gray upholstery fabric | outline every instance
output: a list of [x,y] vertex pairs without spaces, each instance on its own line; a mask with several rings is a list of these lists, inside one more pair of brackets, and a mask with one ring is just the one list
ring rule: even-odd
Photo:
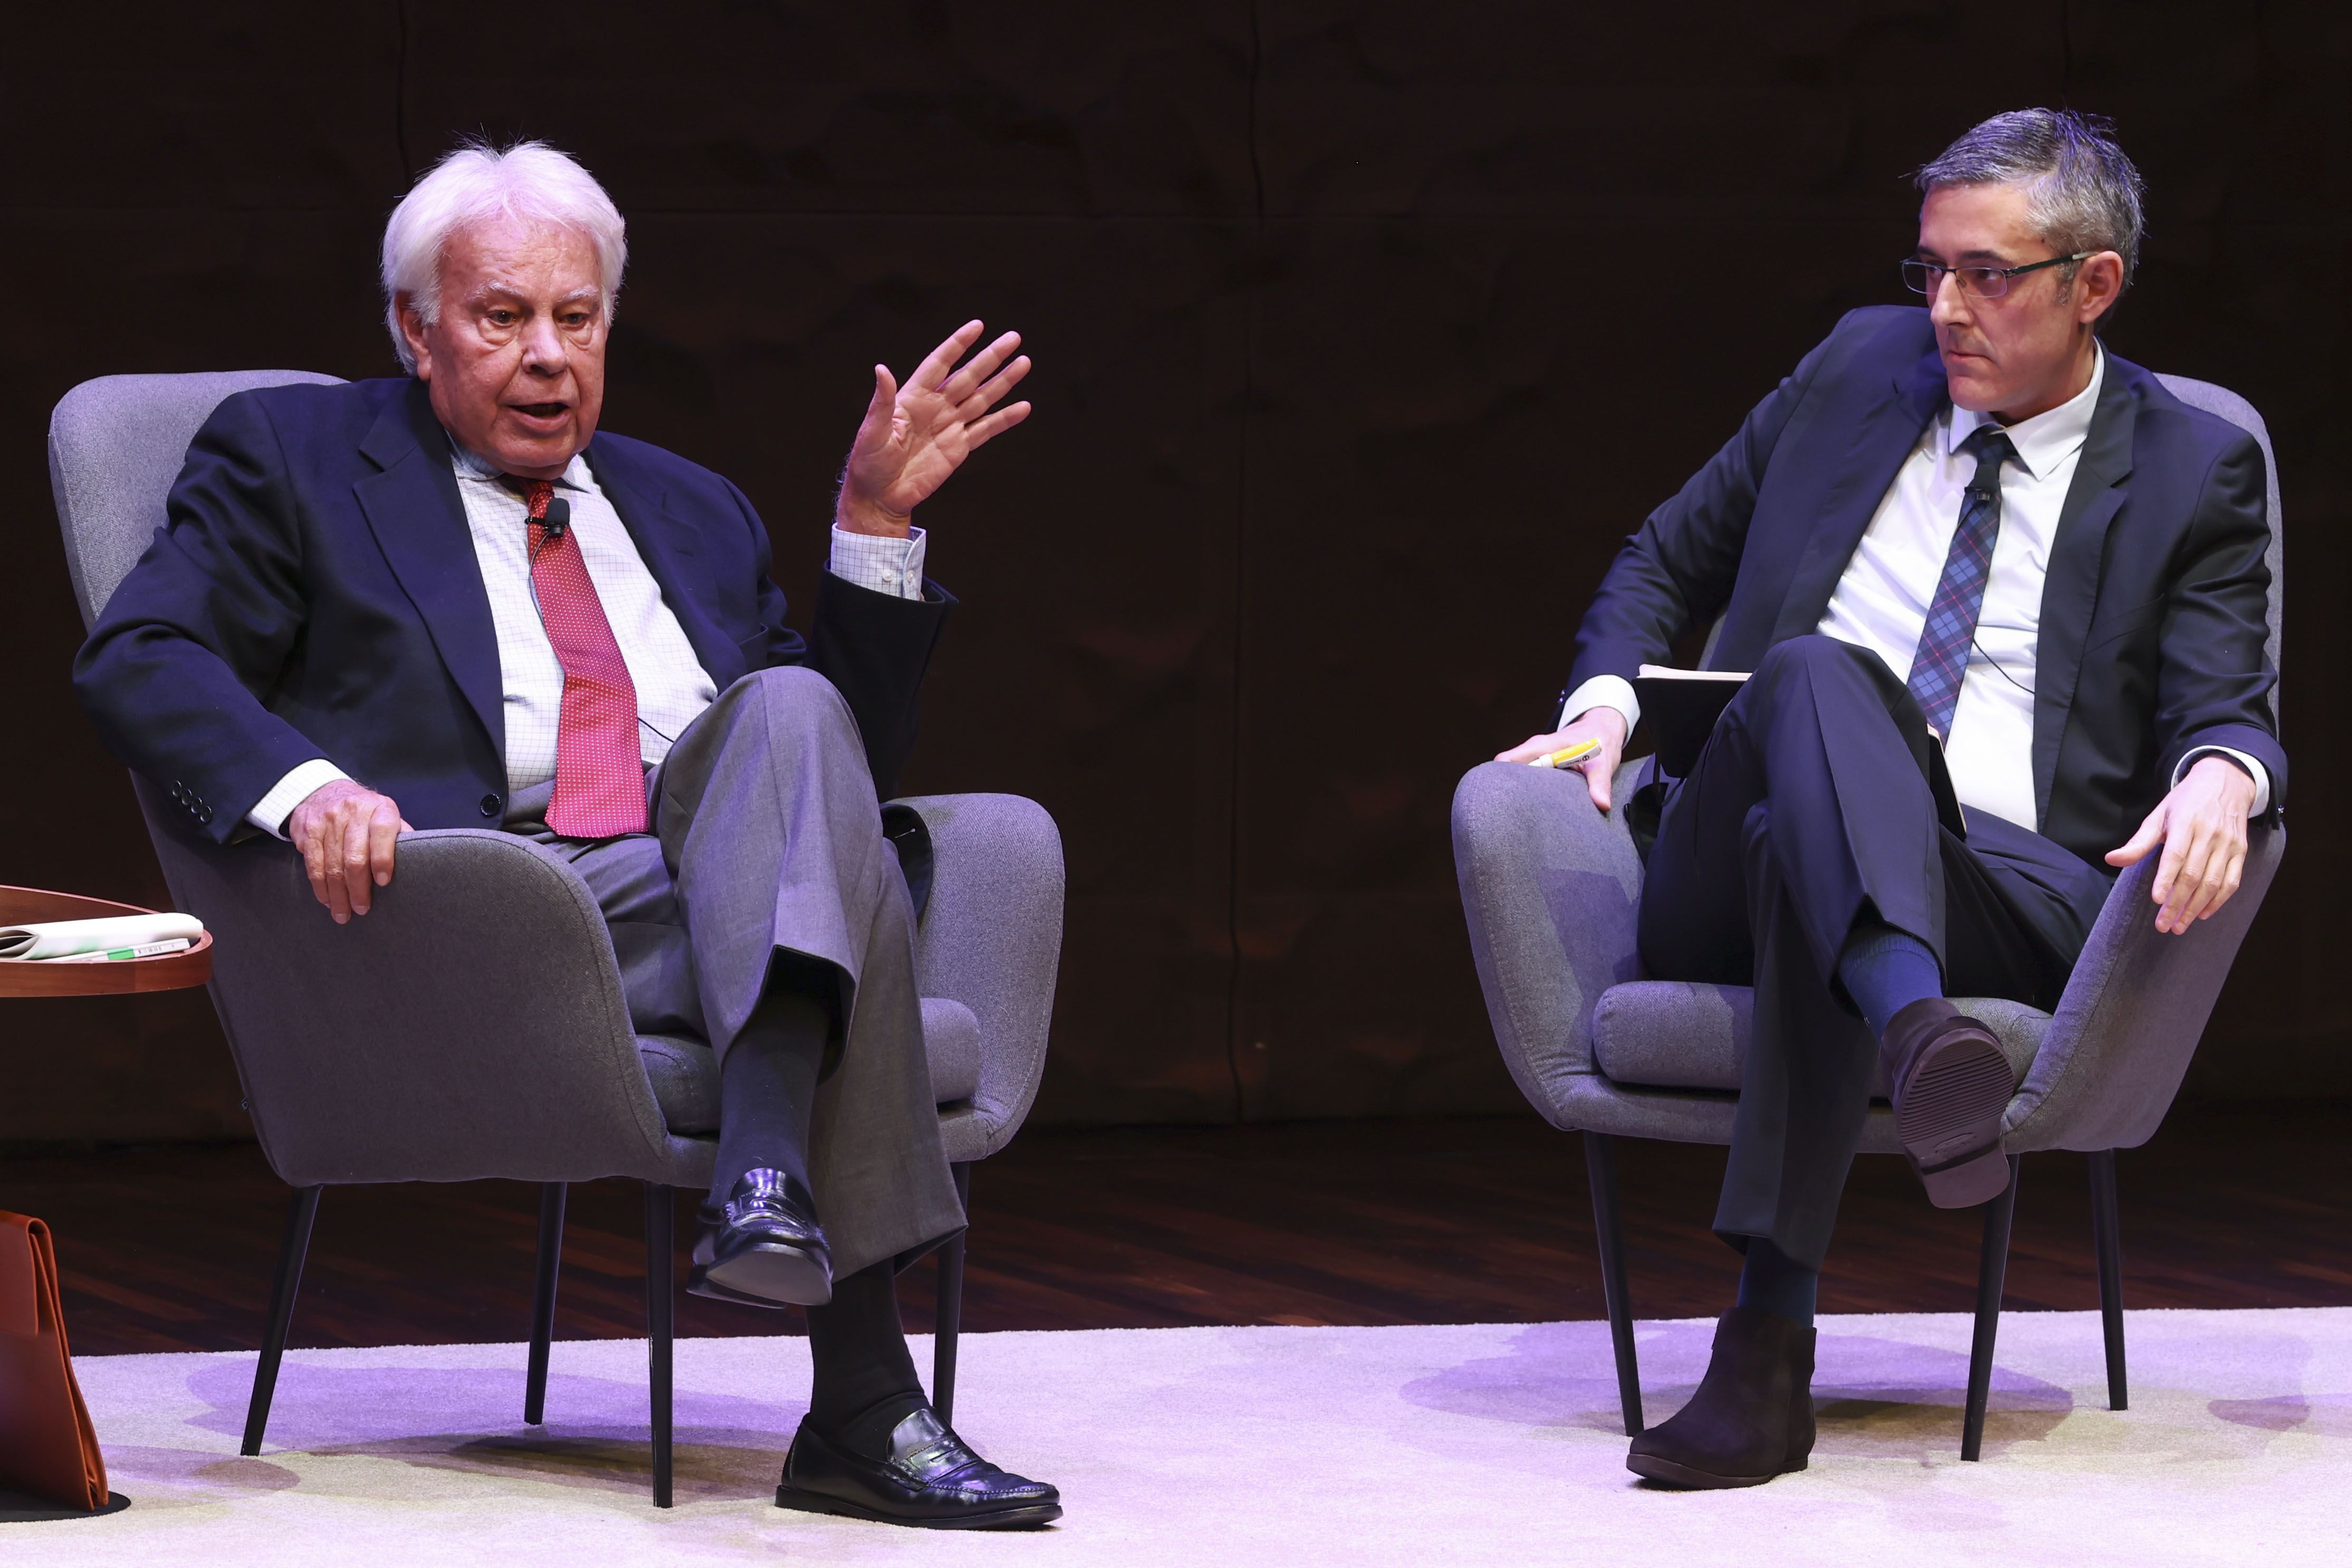
[[[1752,1027],[1753,991],[1748,988],[1676,981],[1640,981],[1611,988],[1600,999],[1594,1019],[1594,1053],[1599,1071],[1618,1083],[1737,1092],[1740,1085]],[[1990,1026],[2021,1080],[2029,1072],[2051,1020],[2048,1013],[2003,998],[1958,998],[1958,1005]],[[1872,1092],[1883,1100],[1888,1092],[1882,1075]]]
[[[2262,451],[2267,476],[2267,510],[2272,531],[2265,559],[2273,587],[2270,597],[2266,653],[2274,670],[2281,666],[2283,634],[2284,531],[2280,481],[2275,456],[2264,421],[2245,399],[2211,382],[2158,373],[2158,380],[2184,402],[2229,421],[2254,436]],[[2275,685],[2270,699],[2274,720],[2281,712],[2279,689]]]
[[[570,866],[516,835],[476,829],[404,835],[396,885],[367,918],[337,927],[316,905],[293,851],[268,839],[225,850],[173,838],[142,783],[140,796],[175,904],[203,918],[216,938],[213,992],[267,1157],[290,1185],[505,1176],[538,1182],[625,1176],[696,1187],[709,1180],[716,1121],[715,1069],[707,1045],[631,1032],[613,952],[593,897]],[[941,796],[911,801],[930,828],[936,854],[934,893],[916,940],[927,1051],[950,1159],[976,1159],[1004,1146],[1027,1113],[1042,1073],[1061,936],[1062,859],[1054,822],[1035,803],[1006,796]],[[301,372],[257,371],[200,376],[118,376],[84,383],[62,399],[53,415],[48,453],[66,548],[86,625],[152,538],[189,439],[221,398],[248,387],[334,380]]]
[[968,1102],[943,1110],[940,1127],[951,1162],[983,1158],[1005,1146],[1028,1113],[1042,1078],[1063,927],[1064,867],[1060,838],[1049,815],[1034,802],[1007,794],[910,797],[903,801],[922,815],[933,844],[935,880],[928,909],[918,934],[917,988],[923,997],[950,998],[971,1010],[986,1044]]
[[[1643,981],[1635,940],[1641,868],[1620,811],[1602,818],[1575,775],[1490,762],[1472,769],[1459,784],[1452,809],[1455,859],[1475,962],[1498,1045],[1514,1079],[1533,1105],[1558,1127],[1679,1142],[1727,1143],[1752,1000],[1748,989]],[[2178,937],[2157,934],[2148,893],[2157,862],[2153,855],[2119,877],[2054,1016],[2009,1002],[1972,1001],[2024,1075],[2006,1118],[2010,1151],[2132,1147],[2152,1136],[2177,1092],[2225,978],[2284,852],[2285,830],[2273,821],[2255,828],[2240,892],[2221,913]],[[2271,450],[2262,421],[2240,397],[2207,383],[2163,376],[2176,396],[2240,424]],[[2283,527],[2274,463],[2270,476],[2271,660],[2278,661],[2283,591]],[[1862,1143],[1865,1152],[1896,1152],[1891,1116],[1874,1107]],[[1617,775],[1616,799],[1627,799],[1643,764],[1633,761]]]

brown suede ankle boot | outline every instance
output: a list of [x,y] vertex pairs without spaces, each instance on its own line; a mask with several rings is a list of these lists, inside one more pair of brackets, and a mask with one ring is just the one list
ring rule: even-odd
[[1755,1308],[1735,1307],[1719,1321],[1709,1366],[1692,1399],[1673,1417],[1632,1441],[1627,1468],[1646,1479],[1695,1490],[1758,1486],[1780,1474],[1806,1469],[1815,1433],[1811,1388],[1816,1338],[1815,1329]]

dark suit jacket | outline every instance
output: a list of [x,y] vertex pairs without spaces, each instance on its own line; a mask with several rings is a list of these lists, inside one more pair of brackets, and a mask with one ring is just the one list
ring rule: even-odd
[[[226,842],[255,803],[293,767],[319,756],[394,800],[416,829],[495,825],[508,794],[501,669],[493,621],[443,433],[421,382],[379,380],[251,391],[227,398],[197,434],[168,503],[167,523],[110,601],[75,664],[76,689],[110,749],[177,803],[187,829]],[[784,625],[785,598],[769,579],[770,539],[747,498],[724,477],[641,441],[599,433],[584,455],[704,668],[720,690],[757,668],[808,663],[838,686],[859,724],[878,789],[887,796],[913,743],[916,693],[951,601],[931,586],[924,601],[901,601],[824,576],[810,643]]]
[[[2267,699],[2276,678],[2267,661],[2266,478],[2259,444],[2238,426],[2180,402],[2150,373],[2109,353],[2100,396],[2056,529],[2043,594],[2037,650],[2032,766],[2040,832],[2093,863],[2126,840],[2166,791],[2177,762],[2199,746],[2226,746],[2259,758],[2271,772],[2273,808],[2284,801],[2288,768]],[[1571,686],[1601,673],[1633,678],[1640,663],[1666,663],[1680,638],[1723,617],[1709,668],[1748,671],[1770,644],[1813,632],[1874,511],[1926,425],[1948,401],[1927,309],[1886,306],[1852,312],[1748,417],[1738,435],[1634,534],[1612,565],[1580,629]]]

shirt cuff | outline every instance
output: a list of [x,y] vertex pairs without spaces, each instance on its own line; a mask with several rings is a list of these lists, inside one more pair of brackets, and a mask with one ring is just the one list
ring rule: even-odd
[[1625,719],[1628,736],[1638,724],[1640,706],[1631,683],[1616,675],[1601,674],[1591,678],[1565,695],[1556,728],[1560,728],[1596,707],[1608,707],[1619,712]]
[[897,598],[917,600],[922,599],[927,536],[921,528],[911,528],[907,539],[850,532],[836,525],[833,528],[829,570],[833,574],[857,586]]
[[247,820],[257,828],[283,840],[283,822],[309,795],[328,782],[349,779],[349,775],[324,758],[313,758],[296,767],[281,779],[247,814]]
[[2198,759],[2210,755],[2225,757],[2239,764],[2251,777],[2256,786],[2256,796],[2249,816],[2260,817],[2269,810],[2271,796],[2271,782],[2265,767],[2255,758],[2232,748],[2216,746],[2199,747],[2186,754],[2176,768],[2170,784],[2176,789]]

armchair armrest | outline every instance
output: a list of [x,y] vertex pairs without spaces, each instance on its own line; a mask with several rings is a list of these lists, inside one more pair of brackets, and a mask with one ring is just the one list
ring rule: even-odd
[[[1621,807],[1605,817],[1593,809],[1580,774],[1491,762],[1470,770],[1458,786],[1452,811],[1456,866],[1476,967],[1501,1054],[1517,1082],[1534,1106],[1557,1123],[1577,1079],[1596,1072],[1591,1048],[1593,1009],[1603,990],[1638,977],[1637,911],[1642,871]],[[1617,773],[1614,799],[1627,800],[1642,764],[1633,761]]]
[[469,1179],[585,1180],[615,1175],[674,1181],[678,1156],[646,1080],[612,948],[592,895],[567,865],[521,839],[500,831],[464,830],[403,834],[394,879],[368,915],[337,926],[318,905],[292,848],[266,839],[226,849],[156,835],[174,899],[215,934],[214,994],[262,1145],[275,1170],[290,1184]]
[[2152,854],[2124,872],[2112,889],[2030,1071],[2008,1113],[2006,1145],[2013,1151],[2060,1148],[2086,1151],[2137,1146],[2153,1135],[2173,1101],[2234,960],[2284,854],[2284,827],[2268,821],[2253,823],[2240,889],[2219,913],[2176,936],[2156,932],[2150,891],[2158,858]]
[[978,1086],[969,1107],[948,1112],[941,1124],[951,1160],[982,1159],[1002,1148],[1019,1129],[1035,1097],[1045,1065],[1063,930],[1064,866],[1059,831],[1049,814],[1034,801],[1003,793],[912,797],[898,802],[916,810],[929,830],[933,853],[933,884],[917,945],[917,985],[921,996],[951,998],[969,1008],[980,1023],[982,1046]]

